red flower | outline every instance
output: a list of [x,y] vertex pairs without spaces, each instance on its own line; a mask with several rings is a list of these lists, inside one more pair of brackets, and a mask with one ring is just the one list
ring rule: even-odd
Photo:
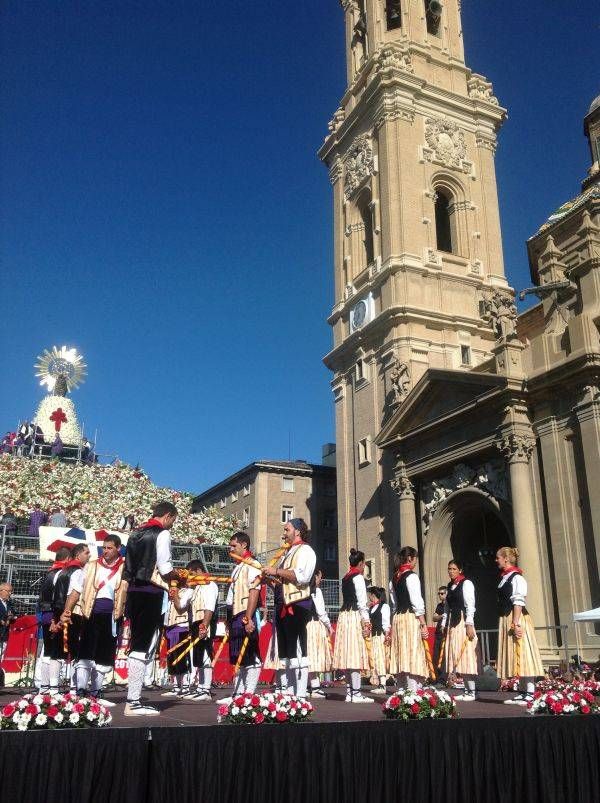
[[225,716],[228,712],[228,706],[226,705],[223,705],[219,706],[218,712],[220,716]]
[[239,707],[241,707],[245,704],[244,696],[240,696],[234,699],[234,704]]
[[288,715],[286,712],[281,711],[277,712],[276,717],[277,721],[282,722],[286,721],[288,719]]
[[2,710],[2,715],[5,717],[11,717],[14,713],[16,709],[16,706],[11,704],[7,704],[9,705],[4,706]]
[[99,715],[101,712],[101,707],[100,705],[96,703],[92,703],[90,706],[90,711],[92,714]]
[[82,713],[85,711],[85,707],[83,703],[77,702],[79,703],[75,703],[73,707],[73,711],[76,713]]
[[262,713],[258,713],[255,719],[256,724],[260,724],[264,722],[264,716]]
[[415,714],[419,713],[420,709],[420,705],[416,702],[411,705],[411,712]]
[[275,703],[271,702],[268,705],[268,710],[272,712],[276,710],[276,706]]
[[389,698],[389,705],[393,707],[395,707],[399,705],[400,701],[399,697],[395,695]]
[[253,706],[258,706],[260,702],[260,698],[256,695],[253,695],[251,699],[251,702]]
[[581,710],[582,714],[589,714],[590,712],[590,707],[587,705],[583,704],[581,707]]
[[54,718],[59,712],[59,708],[56,706],[49,706],[46,713],[50,717]]
[[37,706],[33,704],[28,704],[24,710],[24,713],[34,716],[38,714],[39,710]]
[[43,697],[43,703],[47,705],[51,703],[52,698],[51,695],[47,694],[44,694]]

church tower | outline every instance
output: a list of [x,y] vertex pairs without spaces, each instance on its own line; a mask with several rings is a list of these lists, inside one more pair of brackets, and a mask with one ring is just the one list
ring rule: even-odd
[[[345,21],[348,86],[318,155],[328,168],[334,196],[334,250],[335,300],[329,321],[333,330],[333,349],[324,360],[333,373],[332,385],[335,399],[341,570],[345,570],[348,549],[357,546],[365,552],[375,583],[383,585],[388,578],[389,554],[402,542],[398,497],[390,487],[391,467],[374,442],[378,433],[429,367],[473,371],[490,359],[495,337],[485,313],[485,297],[499,292],[511,299],[504,272],[494,159],[497,133],[507,115],[494,95],[491,83],[465,66],[459,0],[341,0]],[[397,493],[411,493],[409,485]]]

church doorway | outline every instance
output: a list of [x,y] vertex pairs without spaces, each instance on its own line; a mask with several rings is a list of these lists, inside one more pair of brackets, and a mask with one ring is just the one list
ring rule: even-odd
[[453,556],[463,562],[466,576],[473,581],[476,592],[476,611],[475,624],[477,629],[496,629],[498,625],[497,602],[497,588],[499,576],[495,561],[495,554],[500,547],[513,545],[510,506],[506,503],[500,503],[478,489],[468,488],[449,495],[440,505],[436,511],[425,539],[424,554],[424,576],[429,612],[434,609],[433,603],[438,586],[448,582],[447,563]]

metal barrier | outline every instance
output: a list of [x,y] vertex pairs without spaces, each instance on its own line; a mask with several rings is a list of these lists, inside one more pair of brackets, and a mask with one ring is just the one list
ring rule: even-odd
[[[483,665],[495,663],[497,658],[497,644],[499,629],[477,629],[478,640],[482,654]],[[564,650],[566,663],[569,664],[568,625],[562,625],[560,626],[541,626],[533,628],[536,631],[554,632],[556,637],[555,645],[550,646],[558,652]]]

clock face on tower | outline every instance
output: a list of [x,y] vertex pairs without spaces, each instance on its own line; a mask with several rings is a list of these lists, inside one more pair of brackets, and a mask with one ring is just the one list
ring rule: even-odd
[[362,327],[366,319],[367,313],[367,304],[365,300],[361,300],[356,304],[351,313],[351,326],[354,331]]

